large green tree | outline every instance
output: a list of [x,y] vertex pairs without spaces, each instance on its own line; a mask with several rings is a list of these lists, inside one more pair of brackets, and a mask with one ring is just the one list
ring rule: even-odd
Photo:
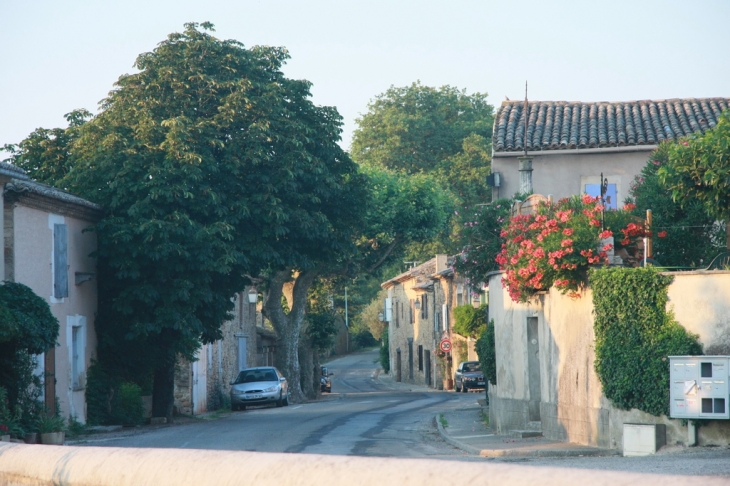
[[[120,77],[97,116],[80,127],[71,151],[71,169],[60,184],[102,205],[106,214],[96,228],[99,240],[100,321],[131,341],[138,357],[154,368],[153,415],[172,416],[174,364],[179,353],[191,357],[200,344],[220,338],[220,324],[229,317],[232,296],[246,285],[246,275],[259,275],[262,269],[312,268],[318,260],[349,245],[353,213],[342,202],[349,196],[358,201],[359,176],[356,167],[338,145],[341,120],[335,109],[315,106],[310,100],[310,83],[286,78],[280,70],[289,55],[282,47],[246,47],[235,41],[218,39],[210,34],[211,24],[186,24],[184,32],[172,34],[153,51],[138,56],[135,66],[140,72]],[[280,332],[284,344],[291,337]]]
[[493,107],[487,103],[487,95],[480,93],[469,94],[450,85],[439,88],[424,86],[417,82],[407,87],[393,87],[375,98],[368,106],[368,112],[357,120],[358,126],[354,133],[351,150],[352,157],[361,164],[398,170],[409,174],[432,173],[466,205],[484,202],[491,197],[484,181],[490,170],[491,137],[493,126]]
[[[472,208],[491,200],[491,193],[486,184],[486,178],[491,169],[491,138],[493,123],[493,107],[487,103],[487,95],[480,93],[469,94],[452,86],[428,87],[417,82],[405,87],[393,87],[375,98],[368,106],[368,112],[357,120],[358,126],[354,133],[351,149],[352,159],[364,166],[385,168],[409,175],[429,174],[450,193],[455,205],[461,209]],[[431,238],[415,240],[404,246],[402,257],[407,260],[424,260],[436,253],[452,253],[458,250],[453,223]]]
[[670,190],[674,199],[684,206],[699,201],[709,215],[726,224],[727,234],[726,244],[730,249],[730,111],[726,111],[719,118],[717,125],[704,133],[692,135],[676,144],[672,144],[668,151],[668,161],[658,171],[659,180]]

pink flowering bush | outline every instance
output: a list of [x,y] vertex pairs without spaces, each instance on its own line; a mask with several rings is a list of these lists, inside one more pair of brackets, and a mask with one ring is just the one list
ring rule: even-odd
[[[599,241],[615,235],[610,226],[622,230],[627,216],[626,211],[606,212],[606,229],[602,230],[602,205],[594,198],[588,195],[564,199],[552,205],[544,204],[539,205],[535,214],[512,217],[501,233],[504,242],[496,260],[505,274],[502,281],[514,302],[525,302],[537,292],[548,290],[552,285],[572,297],[579,297],[579,289],[585,284],[588,265],[607,264],[607,252],[613,248],[609,243],[598,249]],[[623,232],[616,235],[623,238]]]

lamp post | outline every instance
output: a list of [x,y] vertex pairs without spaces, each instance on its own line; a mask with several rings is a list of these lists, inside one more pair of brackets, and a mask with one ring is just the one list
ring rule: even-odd
[[254,309],[254,307],[258,300],[258,293],[256,289],[252,287],[249,291],[248,294],[249,310],[250,318],[253,314],[254,319],[255,318]]

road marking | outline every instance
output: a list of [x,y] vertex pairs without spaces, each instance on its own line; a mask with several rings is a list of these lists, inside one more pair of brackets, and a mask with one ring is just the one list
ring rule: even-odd
[[295,410],[302,407],[302,405],[297,406],[293,407],[292,406],[291,410]]
[[494,436],[494,434],[488,434],[484,435],[479,435],[465,436],[453,437],[451,438],[458,439],[464,439],[477,438]]
[[370,401],[366,401],[356,402],[356,404],[371,403],[372,403],[371,399]]

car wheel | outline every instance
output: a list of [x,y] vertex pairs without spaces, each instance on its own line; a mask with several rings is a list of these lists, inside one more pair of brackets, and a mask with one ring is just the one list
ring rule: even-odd
[[283,404],[284,406],[288,406],[289,405],[289,401],[288,394],[287,393],[284,397],[284,401]]
[[467,393],[468,389],[465,387],[463,383],[462,384],[461,390],[463,393]]
[[280,392],[280,396],[279,398],[276,402],[276,407],[282,407],[283,405],[283,392]]
[[246,405],[240,405],[238,406],[239,410],[246,410]]
[[240,409],[239,405],[232,405],[231,409],[233,410],[231,411],[236,411]]
[[454,387],[456,393],[457,391],[457,393],[461,391],[461,389],[458,383],[459,382],[455,382],[455,386]]

